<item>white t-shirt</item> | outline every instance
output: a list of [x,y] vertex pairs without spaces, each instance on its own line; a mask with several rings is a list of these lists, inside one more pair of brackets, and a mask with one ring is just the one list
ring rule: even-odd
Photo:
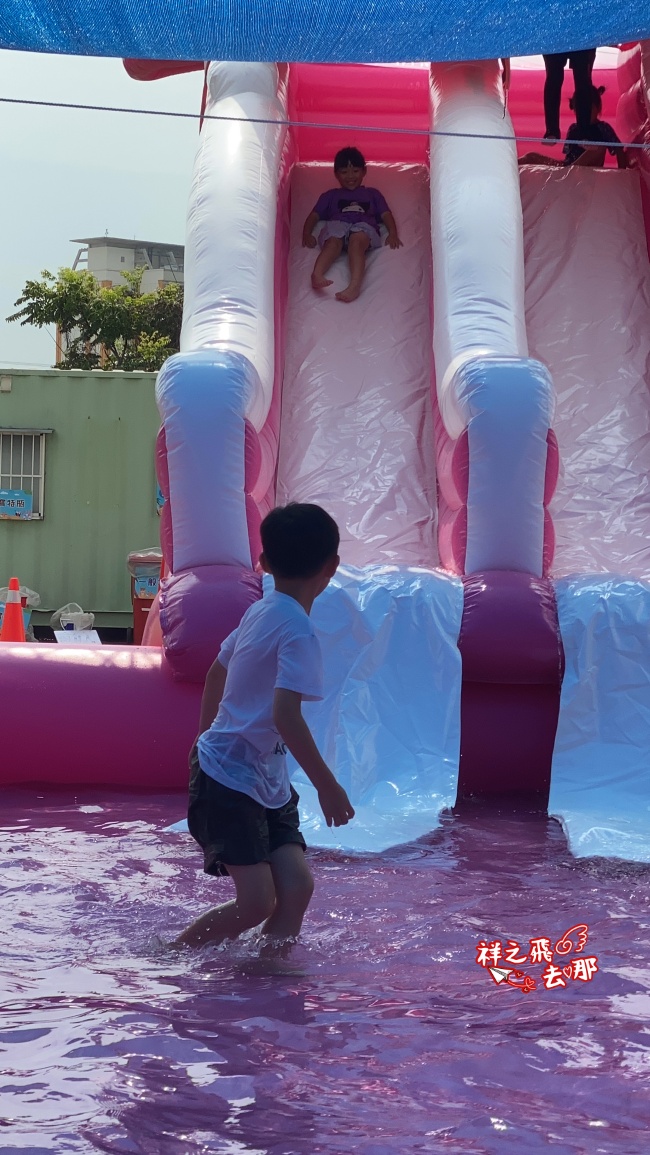
[[238,628],[224,640],[217,659],[227,670],[225,689],[217,716],[211,726],[198,740],[199,763],[205,773],[227,787],[245,793],[267,808],[280,808],[290,799],[290,784],[286,761],[286,748],[273,722],[273,700],[276,687],[296,691],[306,700],[321,700],[323,695],[322,661],[319,643],[308,615],[300,604],[288,595],[274,591],[247,609]]

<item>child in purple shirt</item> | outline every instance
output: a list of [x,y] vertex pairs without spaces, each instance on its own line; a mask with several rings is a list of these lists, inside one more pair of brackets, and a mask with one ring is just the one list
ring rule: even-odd
[[[334,173],[340,187],[329,190],[321,195],[305,222],[303,229],[303,247],[313,248],[319,245],[321,250],[312,273],[312,287],[319,291],[333,283],[324,276],[343,251],[347,251],[350,271],[349,285],[335,295],[338,300],[348,303],[359,297],[365,269],[366,251],[381,246],[380,223],[384,224],[389,232],[384,243],[394,250],[402,245],[393,216],[383,196],[377,189],[364,187],[363,182],[366,172],[366,162],[358,149],[349,147],[338,151],[334,161]],[[326,222],[317,241],[313,234],[313,229],[320,219]]]

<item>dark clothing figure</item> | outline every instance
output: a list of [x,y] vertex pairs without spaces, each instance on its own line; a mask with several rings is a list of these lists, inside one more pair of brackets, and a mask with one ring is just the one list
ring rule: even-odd
[[568,61],[573,73],[575,86],[574,107],[579,134],[579,139],[587,139],[586,134],[591,118],[591,101],[592,71],[596,54],[596,48],[566,53],[559,53],[544,55],[546,78],[544,89],[544,107],[546,126],[546,137],[559,140],[561,136],[560,127],[560,115],[561,95],[565,66]]
[[[579,129],[577,123],[573,124],[568,130],[564,150],[565,155],[564,166],[570,165],[576,162],[581,155],[585,152],[584,148],[573,142],[577,140],[584,140],[603,145],[620,144],[620,140],[614,128],[606,122],[597,119],[594,123],[590,124],[585,132]],[[617,148],[609,147],[610,154],[616,157],[620,167],[627,167],[620,163],[622,150]]]

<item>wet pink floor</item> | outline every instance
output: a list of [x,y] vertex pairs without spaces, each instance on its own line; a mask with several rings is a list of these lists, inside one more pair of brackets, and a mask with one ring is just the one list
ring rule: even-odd
[[[183,813],[182,797],[34,793],[3,794],[1,876],[0,1145],[4,1154],[112,1152],[127,1155],[341,1155],[354,1152],[382,1155],[551,1152],[639,1155],[650,1150],[650,869],[618,862],[572,860],[558,824],[490,817],[465,821],[449,816],[430,838],[372,860],[312,854],[317,890],[296,955],[307,973],[300,977],[245,974],[253,943],[181,956],[163,948],[154,936],[170,937],[203,907],[229,894],[229,882],[206,879],[190,838],[160,833]],[[591,982],[525,994],[494,982],[475,962],[477,940],[557,938],[576,921],[589,924],[588,953],[597,955],[600,969]]]

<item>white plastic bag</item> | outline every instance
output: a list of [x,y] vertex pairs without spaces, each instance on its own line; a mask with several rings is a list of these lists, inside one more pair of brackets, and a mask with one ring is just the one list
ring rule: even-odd
[[[41,598],[39,594],[25,586],[21,585],[19,590],[21,599],[26,597],[26,605],[31,609],[35,608],[40,605]],[[8,587],[0,587],[0,603],[6,604],[8,591]]]

